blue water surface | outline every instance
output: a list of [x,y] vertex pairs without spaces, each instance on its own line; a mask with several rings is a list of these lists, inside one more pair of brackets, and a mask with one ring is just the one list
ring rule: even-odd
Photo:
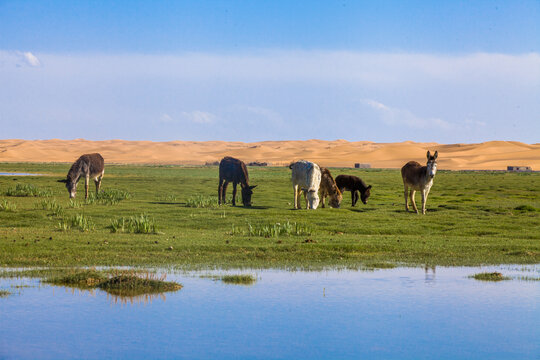
[[[38,279],[0,279],[0,288],[15,292],[10,297],[0,299],[0,359],[7,359],[243,359],[538,359],[540,355],[540,312],[538,306],[540,298],[539,281],[514,280],[498,282],[483,282],[468,278],[472,274],[493,268],[398,268],[389,270],[354,271],[294,272],[266,270],[240,271],[256,275],[258,280],[251,286],[228,285],[210,278],[200,278],[201,273],[168,274],[167,279],[181,282],[185,287],[179,291],[155,297],[117,298],[100,291],[89,292],[40,284]],[[538,276],[538,267],[509,266],[498,270],[504,273],[525,270],[524,276]],[[10,286],[23,284],[35,287],[15,289]]]

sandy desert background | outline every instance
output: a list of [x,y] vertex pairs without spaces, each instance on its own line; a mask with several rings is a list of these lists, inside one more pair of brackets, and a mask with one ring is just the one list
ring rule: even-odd
[[276,166],[289,164],[293,160],[305,159],[316,162],[322,166],[335,167],[353,167],[355,163],[368,163],[373,168],[399,168],[408,161],[413,160],[425,163],[427,150],[439,152],[439,169],[456,170],[505,170],[508,165],[523,166],[531,166],[533,170],[540,170],[540,144],[528,144],[511,141],[494,141],[472,144],[450,144],[403,142],[397,143],[376,143],[368,141],[349,142],[344,140],[327,141],[321,140],[295,141],[266,141],[249,143],[239,142],[211,141],[200,142],[192,141],[176,141],[164,142],[115,140],[99,141],[90,141],[82,139],[68,140],[30,140],[9,139],[0,141],[0,162],[62,162],[71,163],[84,153],[98,152],[102,154],[106,162],[112,164],[164,164],[199,165],[216,161],[227,155],[239,158],[247,162],[257,161]]

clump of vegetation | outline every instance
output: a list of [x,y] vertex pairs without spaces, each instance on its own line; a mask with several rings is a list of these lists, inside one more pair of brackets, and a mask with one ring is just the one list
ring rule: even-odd
[[131,199],[131,194],[127,191],[115,189],[106,189],[108,190],[103,190],[96,195],[95,193],[90,193],[88,199],[84,200],[86,204],[92,204],[97,203],[107,205],[114,205],[118,203],[123,200]]
[[397,265],[393,263],[385,262],[376,262],[374,263],[367,263],[364,265],[365,269],[369,270],[380,269],[392,269],[397,267]]
[[535,212],[540,210],[532,206],[528,205],[521,205],[514,208],[514,209],[518,211],[525,212]]
[[154,234],[159,234],[158,227],[154,220],[149,218],[147,214],[143,214],[139,216],[123,217],[116,219],[111,220],[111,224],[110,226],[111,232],[116,233],[118,232],[123,233],[131,233]]
[[60,204],[59,205],[55,199],[49,200],[51,199],[45,199],[35,204],[35,208],[51,211],[54,216],[63,216],[64,214],[64,209]]
[[174,291],[181,289],[182,285],[175,282],[166,282],[164,276],[160,277],[152,273],[146,272],[139,272],[130,270],[100,271],[91,269],[87,270],[79,270],[57,277],[46,279],[45,282],[56,285],[74,287],[86,289],[99,288],[111,294],[121,296],[134,296]]
[[497,281],[508,280],[511,278],[503,276],[502,273],[497,272],[493,272],[489,273],[485,272],[486,273],[480,273],[470,276],[473,278],[477,280],[486,281]]
[[247,224],[247,230],[244,232],[237,228],[233,224],[232,233],[235,234],[246,234],[250,236],[273,237],[278,237],[282,235],[291,236],[308,236],[312,234],[312,230],[309,226],[296,223],[297,222],[291,223],[289,221],[282,223],[278,222],[269,224],[257,225],[253,225],[250,223]]
[[250,285],[256,282],[256,278],[254,276],[247,274],[242,274],[238,275],[225,275],[220,278],[222,282],[229,284]]
[[197,208],[210,208],[219,206],[218,200],[218,196],[209,196],[197,195],[189,198],[186,202],[186,207]]
[[92,220],[83,214],[77,214],[73,216],[68,218],[62,218],[58,224],[56,228],[62,231],[66,231],[73,228],[79,230],[83,232],[90,231],[94,230],[95,226]]
[[0,298],[4,298],[10,296],[11,294],[11,292],[7,290],[0,290]]
[[1,200],[0,201],[0,211],[11,212],[15,212],[17,207],[16,204],[6,201],[8,200],[3,199]]
[[5,194],[6,196],[19,197],[47,197],[52,195],[52,192],[48,190],[44,190],[37,187],[31,184],[18,184],[14,187],[8,188]]

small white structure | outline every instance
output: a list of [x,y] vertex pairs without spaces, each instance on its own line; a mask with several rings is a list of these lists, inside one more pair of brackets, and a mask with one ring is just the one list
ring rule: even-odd
[[356,168],[371,168],[371,165],[368,163],[355,163],[354,166]]
[[532,170],[533,169],[529,166],[507,166],[507,171],[520,172],[531,172]]
[[306,200],[306,209],[317,209],[319,202],[319,198],[318,193],[321,181],[321,171],[319,166],[315,163],[303,160],[300,160],[290,165],[292,172],[292,180],[294,195],[294,209],[300,209],[299,201],[300,193],[303,192]]

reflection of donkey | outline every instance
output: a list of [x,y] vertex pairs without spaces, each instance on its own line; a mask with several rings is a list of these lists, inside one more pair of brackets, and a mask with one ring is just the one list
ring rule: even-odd
[[249,186],[249,181],[248,172],[245,163],[238,159],[226,156],[222,159],[219,166],[218,205],[225,204],[225,199],[227,186],[229,182],[233,182],[233,186],[232,205],[235,206],[237,184],[240,183],[242,190],[242,201],[244,206],[247,207],[251,206],[251,198],[253,191],[251,190],[257,186]]
[[91,154],[85,154],[80,156],[78,160],[74,162],[69,171],[66,179],[60,180],[58,182],[64,182],[71,198],[75,198],[77,183],[83,175],[85,179],[85,199],[88,199],[88,186],[90,178],[94,178],[96,189],[96,194],[98,193],[101,185],[101,181],[104,173],[104,158],[98,153],[93,153]]
[[[437,164],[436,160],[439,152],[435,151],[433,157],[428,150],[427,155],[427,165],[423,166],[415,161],[410,161],[402,167],[401,171],[404,187],[405,205],[406,211],[409,211],[408,200],[408,194],[409,195],[413,207],[416,213],[418,214],[418,210],[415,203],[414,196],[417,190],[422,192],[422,214],[425,214],[425,206],[430,189],[433,184],[433,179],[436,173],[437,168]],[[409,187],[411,189],[409,194],[408,191]]]
[[342,194],[340,190],[336,185],[336,183],[330,172],[327,168],[320,167],[321,173],[321,181],[320,188],[321,204],[323,209],[325,206],[325,199],[328,195],[329,199],[329,206],[335,208],[339,208],[342,200]]

